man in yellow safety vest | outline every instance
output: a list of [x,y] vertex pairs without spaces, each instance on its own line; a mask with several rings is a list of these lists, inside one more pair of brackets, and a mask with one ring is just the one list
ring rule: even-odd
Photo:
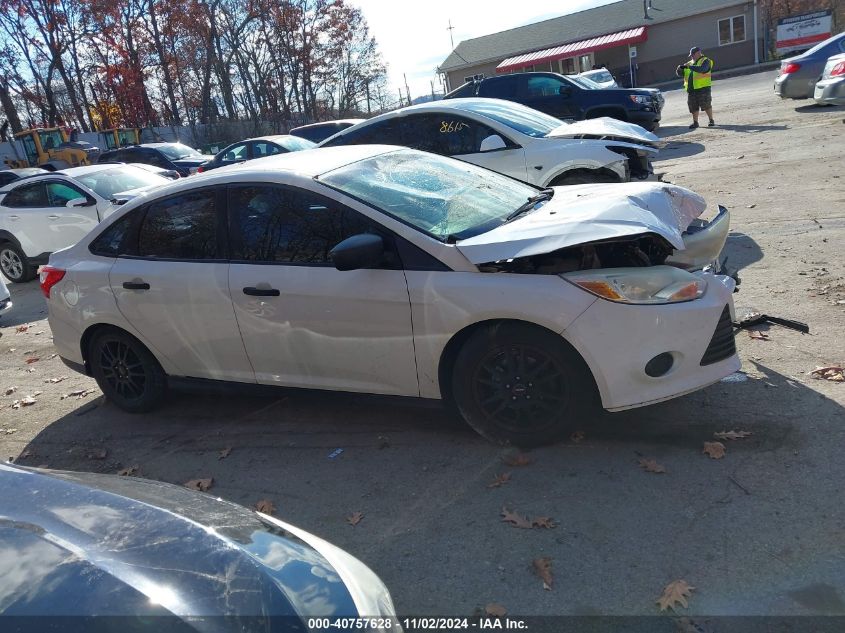
[[684,78],[684,89],[687,93],[689,111],[692,115],[693,122],[688,128],[694,129],[699,127],[698,121],[700,109],[705,111],[709,119],[708,127],[715,127],[712,110],[711,85],[712,81],[711,76],[714,64],[713,60],[703,55],[699,47],[692,47],[689,54],[690,60],[676,68],[676,75]]

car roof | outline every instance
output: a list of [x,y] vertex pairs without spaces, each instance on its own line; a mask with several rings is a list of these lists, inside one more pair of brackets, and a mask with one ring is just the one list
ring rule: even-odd
[[340,123],[354,125],[362,122],[366,120],[361,118],[350,118],[348,119],[342,119],[312,123],[292,128],[291,132],[296,131],[312,129],[317,129],[323,127],[332,126]]
[[94,165],[74,167],[63,169],[54,173],[66,175],[73,178],[118,167],[124,166],[127,164],[118,162],[112,163],[105,162],[107,163],[99,163]]

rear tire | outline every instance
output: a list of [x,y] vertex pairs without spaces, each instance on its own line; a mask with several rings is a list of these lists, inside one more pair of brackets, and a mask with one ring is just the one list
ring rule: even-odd
[[21,249],[9,241],[0,245],[0,269],[5,277],[14,283],[22,283],[32,280],[36,275],[36,268],[29,263],[28,259]]
[[465,421],[480,434],[494,443],[527,447],[549,444],[566,437],[585,416],[597,409],[594,382],[587,366],[577,353],[555,334],[527,324],[502,322],[479,330],[470,336],[457,355],[452,374],[452,392],[455,404]]
[[94,335],[88,348],[88,360],[92,374],[106,398],[125,411],[132,413],[140,413],[150,411],[163,401],[167,388],[166,375],[156,359],[142,343],[127,333],[115,328],[109,328]]

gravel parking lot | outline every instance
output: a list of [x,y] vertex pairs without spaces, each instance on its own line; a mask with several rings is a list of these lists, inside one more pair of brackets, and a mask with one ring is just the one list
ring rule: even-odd
[[[247,506],[269,498],[280,517],[336,543],[367,562],[390,587],[399,613],[469,615],[493,602],[518,615],[660,615],[656,601],[667,584],[681,578],[694,587],[688,609],[678,608],[708,631],[705,615],[845,615],[845,508],[842,503],[845,384],[813,378],[813,368],[845,362],[845,174],[842,169],[845,108],[818,108],[807,102],[782,102],[772,95],[773,72],[716,81],[713,90],[717,128],[689,131],[684,93],[668,91],[661,134],[668,143],[657,166],[667,181],[689,187],[734,213],[725,254],[743,280],[735,304],[810,323],[809,336],[774,325],[755,337],[740,331],[737,340],[746,381],[725,382],[668,403],[590,420],[569,443],[530,452],[526,465],[509,465],[514,453],[488,444],[438,407],[385,398],[279,391],[269,394],[179,394],[155,414],[131,416],[104,402],[92,380],[70,372],[53,354],[45,305],[36,282],[11,287],[14,309],[0,321],[0,455],[22,464],[101,472],[131,469],[135,475],[177,483],[213,477],[211,493]],[[529,518],[552,518],[555,528],[520,529],[502,521],[503,507]],[[704,442],[730,430],[751,432],[744,439],[725,439],[726,455],[716,460],[703,453]],[[531,566],[537,558],[549,558],[554,582],[548,591]],[[651,473],[638,460],[655,460],[667,472]],[[14,401],[32,394],[36,403],[12,409]],[[364,514],[357,526],[346,520],[356,511]]]

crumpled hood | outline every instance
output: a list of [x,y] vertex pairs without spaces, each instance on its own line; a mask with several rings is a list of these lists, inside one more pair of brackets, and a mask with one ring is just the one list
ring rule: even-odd
[[547,134],[547,138],[571,138],[583,136],[608,136],[616,138],[655,144],[660,142],[660,138],[638,125],[607,117],[594,118],[570,123],[566,123],[556,128]]
[[603,240],[652,233],[662,236],[677,250],[684,250],[683,231],[706,209],[706,202],[701,196],[687,189],[663,183],[644,182],[638,183],[587,185],[555,187],[555,196],[538,209],[485,233],[457,242],[457,248],[471,263],[478,264],[548,253],[567,247]]

